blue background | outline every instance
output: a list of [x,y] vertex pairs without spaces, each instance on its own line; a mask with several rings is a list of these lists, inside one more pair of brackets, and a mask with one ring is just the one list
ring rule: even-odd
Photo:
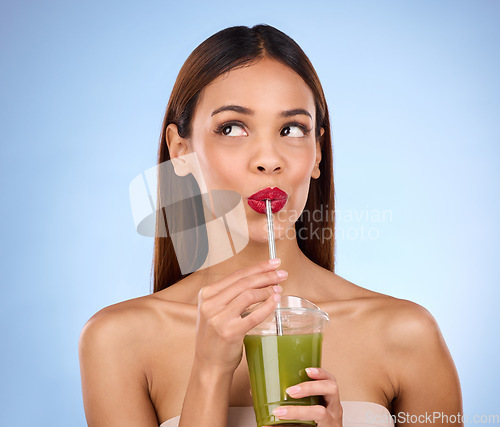
[[[344,218],[336,224],[345,235],[337,240],[337,273],[360,286],[420,303],[435,316],[454,358],[462,382],[465,415],[498,413],[500,373],[498,368],[499,228],[499,67],[500,4],[497,0],[340,1],[164,2],[22,1],[1,3],[0,20],[1,166],[1,319],[2,329],[0,418],[5,426],[85,426],[77,348],[79,335],[84,323],[102,307],[149,293],[153,240],[135,233],[128,197],[128,184],[137,174],[154,165],[163,114],[177,73],[190,52],[207,37],[228,26],[266,23],[276,26],[296,40],[310,57],[324,86],[332,120],[337,209]],[[391,212],[384,220],[374,220],[372,212]],[[348,220],[349,211],[362,218]]]

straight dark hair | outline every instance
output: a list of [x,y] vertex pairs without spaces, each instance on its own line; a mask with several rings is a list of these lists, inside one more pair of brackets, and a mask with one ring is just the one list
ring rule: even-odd
[[[321,84],[316,72],[308,58],[296,42],[288,36],[272,26],[262,24],[251,27],[241,26],[230,27],[216,33],[203,42],[192,52],[183,65],[176,80],[166,109],[159,143],[158,165],[171,159],[165,139],[167,125],[176,124],[179,135],[183,138],[190,138],[192,131],[192,120],[196,105],[202,90],[215,79],[221,75],[235,68],[252,64],[265,57],[270,57],[284,64],[297,73],[310,88],[314,96],[316,112],[315,135],[320,141],[321,151],[320,178],[311,180],[309,195],[303,213],[295,223],[295,227],[298,245],[302,251],[311,261],[333,272],[335,263],[335,209],[331,133],[328,108]],[[156,233],[154,245],[153,271],[154,293],[166,288],[189,275],[181,273],[171,236],[161,237],[159,230],[165,230],[165,215],[157,214]],[[194,241],[184,247],[205,247],[206,243],[201,236],[196,236]],[[158,201],[157,206],[161,207],[161,193],[166,190],[160,185],[169,185],[158,179]],[[197,193],[195,178],[187,187],[193,196]],[[199,211],[196,207],[186,204],[186,208],[195,212]],[[307,238],[299,238],[303,229],[307,230]],[[324,135],[320,136],[320,128],[324,128]],[[322,215],[318,215],[310,214],[319,211]],[[324,230],[329,230],[327,239]]]

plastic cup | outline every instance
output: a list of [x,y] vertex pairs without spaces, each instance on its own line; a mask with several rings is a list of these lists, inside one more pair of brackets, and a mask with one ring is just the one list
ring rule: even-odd
[[[248,333],[244,339],[245,349],[249,372],[254,410],[258,427],[278,425],[283,426],[316,426],[315,421],[287,420],[281,420],[271,413],[278,406],[295,405],[309,406],[323,404],[322,396],[313,396],[295,399],[286,394],[286,388],[311,379],[304,370],[309,367],[321,367],[323,332],[323,327],[329,319],[328,314],[321,310],[314,304],[302,298],[293,296],[282,296],[279,311],[281,317],[282,335],[277,335],[276,320],[276,312]],[[242,316],[250,314],[256,306],[247,310]]]

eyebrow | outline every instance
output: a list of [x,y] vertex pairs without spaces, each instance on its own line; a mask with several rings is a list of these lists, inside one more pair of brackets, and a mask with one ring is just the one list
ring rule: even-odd
[[[254,111],[248,108],[242,106],[234,105],[225,105],[218,108],[212,112],[211,116],[213,116],[224,111],[232,111],[248,115],[254,115]],[[281,111],[280,116],[283,117],[289,117],[297,115],[306,115],[312,119],[312,115],[305,109],[298,108],[296,109]]]

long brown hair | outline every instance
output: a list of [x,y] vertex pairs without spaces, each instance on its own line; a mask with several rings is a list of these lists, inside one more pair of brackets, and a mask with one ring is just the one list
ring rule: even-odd
[[[320,164],[320,178],[311,180],[309,195],[303,212],[295,224],[298,245],[304,254],[313,262],[333,272],[335,261],[334,215],[335,210],[331,134],[328,108],[320,81],[309,59],[295,41],[285,34],[272,26],[262,24],[251,27],[241,26],[229,27],[213,35],[203,42],[192,52],[183,65],[176,80],[166,109],[159,143],[158,164],[171,160],[165,138],[167,125],[174,123],[177,127],[179,135],[183,138],[190,138],[193,114],[201,91],[217,77],[239,66],[248,65],[266,56],[274,59],[289,67],[302,77],[314,95],[316,111],[316,138],[320,138],[322,158]],[[189,275],[181,273],[171,236],[161,237],[159,231],[165,229],[165,215],[158,214],[156,222],[156,233],[154,247],[153,269],[154,293],[164,289]],[[194,235],[195,242],[190,247],[206,246],[202,236]],[[161,206],[161,185],[166,185],[158,179],[158,201],[157,206]],[[187,184],[192,194],[196,194],[196,183],[192,182]],[[308,238],[300,238],[300,229],[306,229]],[[320,128],[324,128],[324,135],[320,137]]]

